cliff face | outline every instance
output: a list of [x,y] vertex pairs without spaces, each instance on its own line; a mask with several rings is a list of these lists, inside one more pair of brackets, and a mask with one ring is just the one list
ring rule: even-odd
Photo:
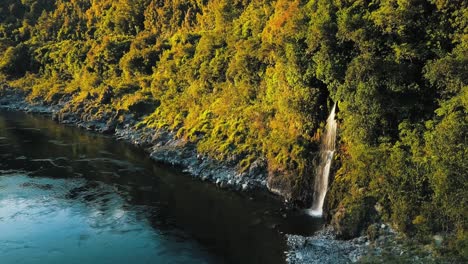
[[[57,115],[57,119],[106,120],[103,130],[113,131],[127,124],[152,133],[172,144],[183,144],[197,160],[185,161],[187,167],[210,160],[232,169],[235,177],[225,182],[250,178],[306,208],[313,198],[311,192],[321,135],[332,101],[338,101],[338,147],[333,170],[333,182],[326,200],[327,215],[337,223],[369,223],[369,210],[376,207],[378,218],[393,223],[399,230],[423,236],[436,232],[447,231],[457,237],[457,241],[466,241],[466,188],[467,75],[468,69],[466,27],[467,1],[392,0],[369,1],[312,0],[308,1],[260,1],[188,0],[166,1],[142,0],[97,1],[81,0],[5,0],[0,9],[0,82],[25,93],[30,101],[48,104],[66,103]],[[170,161],[168,155],[179,151],[168,149],[153,156]],[[460,253],[466,242],[451,245]]]

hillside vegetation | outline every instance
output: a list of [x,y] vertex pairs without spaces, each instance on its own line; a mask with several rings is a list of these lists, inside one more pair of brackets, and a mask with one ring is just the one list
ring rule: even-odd
[[451,234],[448,247],[457,254],[468,257],[468,157],[467,143],[468,73],[468,3],[461,0],[206,0],[3,0],[0,7],[0,81],[9,86],[27,91],[29,101],[55,103],[64,96],[71,96],[70,108],[94,108],[100,112],[134,113],[141,117],[140,126],[168,129],[176,132],[177,136],[197,144],[198,151],[213,158],[238,164],[239,170],[248,170],[254,161],[263,160],[267,166],[270,187],[284,190],[291,199],[309,202],[318,148],[325,121],[332,103],[338,100],[339,148],[334,167],[335,175],[327,199],[328,213],[343,237],[350,237],[378,217],[406,233],[424,239],[435,233]]

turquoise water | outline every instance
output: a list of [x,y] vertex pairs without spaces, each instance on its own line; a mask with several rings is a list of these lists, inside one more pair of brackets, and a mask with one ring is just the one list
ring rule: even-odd
[[176,169],[154,164],[143,151],[123,142],[117,142],[112,138],[57,124],[43,117],[14,112],[0,111],[0,264],[19,263],[284,263],[285,240],[283,233],[312,233],[321,226],[320,222],[297,213],[286,211],[276,199],[264,194],[241,194],[219,189],[212,185],[195,180]]
[[[1,246],[0,251],[1,263],[162,263],[214,263],[215,259],[201,246],[187,238],[181,239],[175,234],[165,234],[153,229],[148,221],[144,218],[145,212],[143,208],[125,208],[125,201],[106,186],[96,186],[97,190],[87,191],[91,193],[100,193],[95,198],[86,200],[86,194],[78,198],[71,199],[67,196],[75,189],[84,184],[83,180],[38,179],[31,178],[22,174],[5,174],[1,178],[0,213]],[[88,204],[92,201],[93,205]]]

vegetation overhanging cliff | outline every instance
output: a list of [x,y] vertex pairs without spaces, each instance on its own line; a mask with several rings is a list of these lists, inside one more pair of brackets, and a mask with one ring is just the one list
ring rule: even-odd
[[468,197],[467,127],[468,119],[468,2],[461,0],[369,0],[356,1],[334,0],[257,0],[117,0],[3,0],[0,9],[0,82],[27,91],[29,100],[53,103],[64,97],[72,98],[67,110],[81,109],[92,115],[112,114],[123,118],[127,112],[140,117],[140,126],[170,130],[178,137],[194,143],[199,153],[236,164],[241,172],[247,170],[258,160],[266,161],[270,187],[291,199],[309,203],[314,172],[314,163],[321,133],[331,101],[339,101],[339,149],[334,168],[335,176],[326,200],[329,216],[342,237],[351,237],[377,218],[390,222],[398,229],[421,239],[435,233],[446,233],[453,236],[448,247],[458,254],[468,257],[467,213]]

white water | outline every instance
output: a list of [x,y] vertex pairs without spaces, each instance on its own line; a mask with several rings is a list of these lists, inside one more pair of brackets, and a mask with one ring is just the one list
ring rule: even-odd
[[328,187],[329,175],[333,157],[335,150],[336,133],[337,127],[337,123],[335,119],[335,113],[336,103],[335,103],[329,116],[327,120],[326,129],[325,133],[322,139],[320,150],[320,163],[317,169],[316,174],[314,186],[314,199],[311,208],[307,210],[307,213],[313,216],[322,216],[323,210],[323,205]]

